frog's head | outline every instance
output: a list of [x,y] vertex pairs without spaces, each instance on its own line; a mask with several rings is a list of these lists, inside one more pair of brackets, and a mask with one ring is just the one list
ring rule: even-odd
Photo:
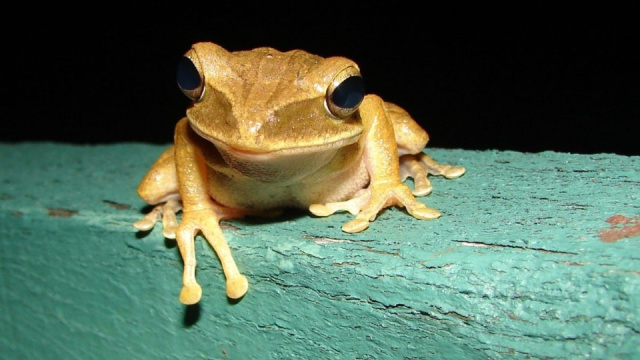
[[187,116],[194,131],[221,149],[236,153],[261,155],[270,154],[284,155],[317,152],[345,147],[356,142],[363,130],[358,108],[364,97],[363,81],[358,67],[353,61],[340,57],[322,58],[300,50],[281,52],[271,48],[259,48],[249,51],[229,52],[217,45],[210,43],[196,43],[183,57],[178,68],[178,84],[185,95],[193,100],[193,104],[187,111]]

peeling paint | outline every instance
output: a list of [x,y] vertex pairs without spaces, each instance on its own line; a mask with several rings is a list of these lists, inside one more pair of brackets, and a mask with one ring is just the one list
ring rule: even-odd
[[104,203],[118,210],[126,210],[131,208],[131,206],[127,204],[118,203],[113,201],[107,200],[103,200],[103,204]]
[[610,217],[605,221],[610,224],[609,228],[600,230],[599,237],[602,242],[611,243],[616,242],[624,238],[628,238],[640,235],[640,222],[638,216],[630,218],[618,214]]
[[76,210],[67,209],[59,208],[47,208],[48,212],[48,216],[54,218],[69,218],[75,215],[79,212]]

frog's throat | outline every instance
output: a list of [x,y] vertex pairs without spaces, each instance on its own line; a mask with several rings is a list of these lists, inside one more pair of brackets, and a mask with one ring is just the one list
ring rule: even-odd
[[319,144],[284,148],[267,151],[244,149],[237,148],[230,145],[221,140],[212,137],[203,133],[196,127],[192,125],[192,129],[201,137],[210,142],[219,150],[240,159],[255,161],[266,161],[274,159],[282,159],[291,156],[307,155],[316,153],[320,153],[334,151],[357,142],[360,137],[361,133],[356,134],[352,136],[325,143]]

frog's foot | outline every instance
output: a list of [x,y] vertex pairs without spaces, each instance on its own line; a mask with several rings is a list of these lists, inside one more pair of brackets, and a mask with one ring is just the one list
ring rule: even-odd
[[323,217],[331,215],[338,211],[347,211],[353,215],[357,215],[364,206],[370,200],[370,193],[369,189],[361,189],[356,193],[352,199],[346,201],[321,204],[314,204],[310,205],[309,210],[314,215]]
[[409,187],[399,182],[392,182],[389,181],[370,185],[371,193],[370,199],[358,214],[355,219],[345,224],[342,228],[343,231],[351,233],[359,232],[364,230],[368,227],[370,222],[374,220],[379,212],[383,209],[390,206],[399,206],[403,207],[413,216],[418,219],[428,220],[438,218],[441,214],[439,211],[428,207],[415,199]]
[[351,233],[363,231],[368,227],[370,222],[374,220],[379,212],[383,209],[390,206],[396,205],[405,207],[410,214],[416,218],[421,219],[435,219],[441,215],[439,211],[430,208],[415,199],[408,187],[402,183],[386,182],[375,185],[370,185],[369,188],[360,190],[352,199],[346,201],[322,204],[313,204],[308,208],[315,216],[328,216],[338,211],[347,211],[356,216],[356,219],[349,222],[342,227],[343,231]]
[[413,178],[414,184],[413,194],[416,196],[424,196],[429,194],[432,190],[431,184],[427,176],[430,174],[435,175],[440,175],[450,179],[458,178],[464,174],[466,170],[464,167],[440,164],[424,153],[413,155],[405,155],[400,158],[400,178],[402,182],[408,177]]
[[200,285],[196,282],[191,284],[184,284],[181,291],[179,296],[179,300],[182,304],[187,305],[192,305],[197,303],[201,299],[202,293],[202,289]]
[[163,234],[166,238],[175,239],[175,232],[178,225],[176,214],[178,212],[182,209],[182,203],[177,199],[170,199],[164,203],[156,205],[144,218],[138,221],[133,224],[138,230],[143,231],[151,230],[158,221],[162,220],[163,228]]
[[[176,215],[182,208],[182,202],[178,199],[170,199],[163,203],[157,205],[142,219],[133,224],[138,230],[143,231],[151,230],[155,225],[155,224],[161,220],[163,228],[163,236],[170,239],[175,239],[178,223]],[[250,213],[242,209],[230,208],[215,204],[213,209],[220,220],[240,218]]]
[[179,298],[182,303],[187,305],[197,303],[201,297],[202,291],[196,280],[195,275],[196,262],[194,244],[195,237],[199,231],[212,246],[219,259],[226,278],[226,293],[229,298],[237,299],[245,295],[248,289],[248,281],[239,271],[232,256],[231,251],[223,235],[219,224],[220,218],[217,213],[219,209],[209,208],[184,211],[182,220],[176,231],[176,239],[184,262],[183,279],[183,287]]
[[226,285],[226,295],[231,299],[238,299],[245,295],[248,290],[248,286],[249,286],[247,278],[244,276],[239,274],[231,278],[227,278]]

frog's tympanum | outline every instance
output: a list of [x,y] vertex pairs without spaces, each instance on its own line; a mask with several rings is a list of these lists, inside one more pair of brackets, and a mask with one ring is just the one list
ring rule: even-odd
[[[219,224],[221,220],[253,215],[270,216],[282,208],[307,208],[315,216],[327,216],[339,211],[348,211],[356,217],[342,226],[343,231],[353,233],[365,230],[382,209],[392,206],[401,206],[416,219],[435,219],[441,212],[426,206],[414,197],[428,195],[432,189],[427,174],[456,178],[466,171],[461,167],[439,164],[422,152],[429,135],[401,108],[374,95],[365,95],[362,78],[357,63],[342,57],[323,58],[300,50],[282,52],[266,47],[245,51],[229,52],[214,43],[196,43],[184,56],[178,66],[177,81],[180,88],[193,102],[176,126],[173,145],[161,154],[137,188],[140,198],[156,207],[134,226],[140,230],[149,230],[162,219],[164,237],[175,238],[184,261],[183,284],[179,300],[186,305],[200,301],[202,290],[196,280],[194,238],[200,231],[217,253],[226,277],[226,295],[233,300],[244,296],[248,289],[248,282],[236,265]],[[413,191],[402,182],[410,176],[414,183]],[[181,210],[183,215],[179,223],[175,213]]]

